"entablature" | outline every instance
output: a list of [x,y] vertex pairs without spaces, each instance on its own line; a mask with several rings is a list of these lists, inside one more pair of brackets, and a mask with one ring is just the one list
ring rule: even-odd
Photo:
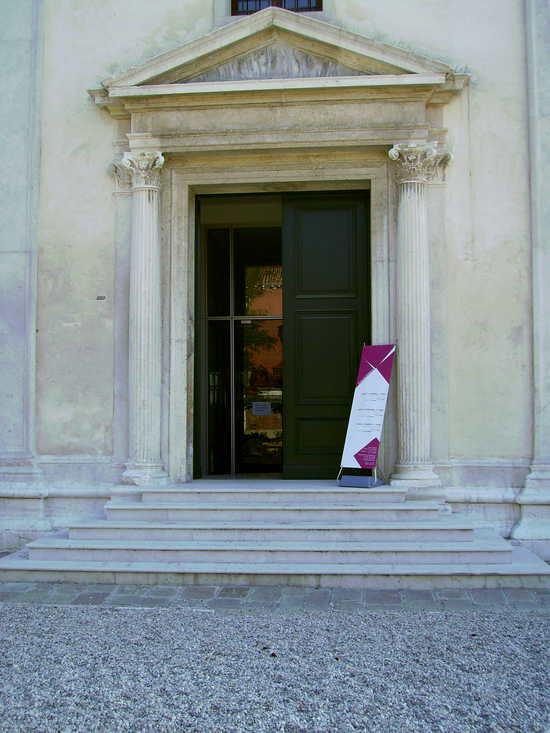
[[332,145],[340,139],[341,144],[390,144],[407,133],[413,138],[425,136],[429,125],[428,105],[444,104],[467,83],[466,75],[456,75],[449,66],[354,34],[325,22],[297,15],[277,8],[269,8],[191,42],[115,79],[106,80],[102,88],[89,91],[96,104],[107,108],[115,118],[131,118],[131,134],[146,134],[176,150],[210,146],[222,148],[228,145]]

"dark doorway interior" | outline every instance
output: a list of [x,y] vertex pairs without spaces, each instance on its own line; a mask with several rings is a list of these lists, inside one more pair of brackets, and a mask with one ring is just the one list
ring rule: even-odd
[[368,232],[368,192],[356,192],[243,197],[205,197],[199,201],[199,234],[197,265],[197,362],[195,431],[195,476],[258,475],[291,478],[330,478],[337,475],[361,344],[370,340],[370,292]]
[[281,229],[273,227],[230,227],[207,229],[206,243],[207,293],[208,393],[206,437],[208,474],[280,473],[282,469],[282,374],[283,370],[282,325],[283,304],[282,289]]

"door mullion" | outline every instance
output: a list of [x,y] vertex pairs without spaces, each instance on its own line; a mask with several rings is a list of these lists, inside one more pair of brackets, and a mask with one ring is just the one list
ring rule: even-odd
[[230,302],[230,317],[229,321],[230,335],[230,411],[231,473],[234,476],[236,472],[236,410],[235,404],[236,398],[235,377],[235,320],[234,315],[235,311],[234,284],[234,230],[231,226],[230,231],[229,245],[230,253],[229,290]]

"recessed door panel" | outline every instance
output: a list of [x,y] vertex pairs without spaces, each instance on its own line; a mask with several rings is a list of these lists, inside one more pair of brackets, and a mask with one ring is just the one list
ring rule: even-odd
[[[296,297],[324,296],[332,298],[355,294],[356,266],[355,257],[356,253],[355,240],[355,211],[344,204],[327,209],[321,209],[312,202],[295,212],[294,235],[301,245],[295,250],[296,270]],[[326,266],[332,262],[337,262],[337,267]]]
[[[357,336],[356,313],[348,311],[340,313],[330,312],[311,312],[299,310],[295,315],[296,334],[295,343],[296,358],[294,362],[294,380],[296,387],[296,396],[299,404],[314,403],[337,404],[348,398],[350,381],[353,377],[351,361]],[[322,365],[331,363],[331,370],[326,370]]]
[[326,416],[318,418],[299,418],[297,429],[298,444],[297,448],[299,453],[317,456],[320,450],[327,452],[332,456],[340,457],[341,453],[341,443],[345,438],[347,423],[345,419],[337,417],[335,418],[327,418]]

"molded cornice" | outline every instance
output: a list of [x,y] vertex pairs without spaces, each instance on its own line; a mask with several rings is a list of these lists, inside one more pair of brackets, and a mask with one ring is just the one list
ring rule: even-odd
[[[116,78],[104,81],[101,89],[89,90],[97,105],[108,107],[114,116],[124,115],[124,99],[169,96],[174,100],[192,95],[239,93],[254,94],[285,90],[357,89],[415,87],[431,88],[434,94],[431,102],[446,102],[451,94],[464,86],[467,76],[454,74],[451,67],[399,48],[380,43],[325,22],[277,8],[269,8],[238,20],[160,56]],[[269,78],[269,74],[250,79],[246,73],[255,73],[254,54],[259,54],[260,59],[271,57],[263,51],[275,48],[280,56],[286,47],[292,59],[306,59],[312,70],[310,77],[301,69],[294,74],[290,62],[286,78]],[[223,67],[231,76],[217,81],[215,70]],[[249,61],[241,65],[243,75],[240,79],[232,65],[239,67],[242,58]],[[278,57],[274,68],[284,68],[284,58],[280,65]]]

